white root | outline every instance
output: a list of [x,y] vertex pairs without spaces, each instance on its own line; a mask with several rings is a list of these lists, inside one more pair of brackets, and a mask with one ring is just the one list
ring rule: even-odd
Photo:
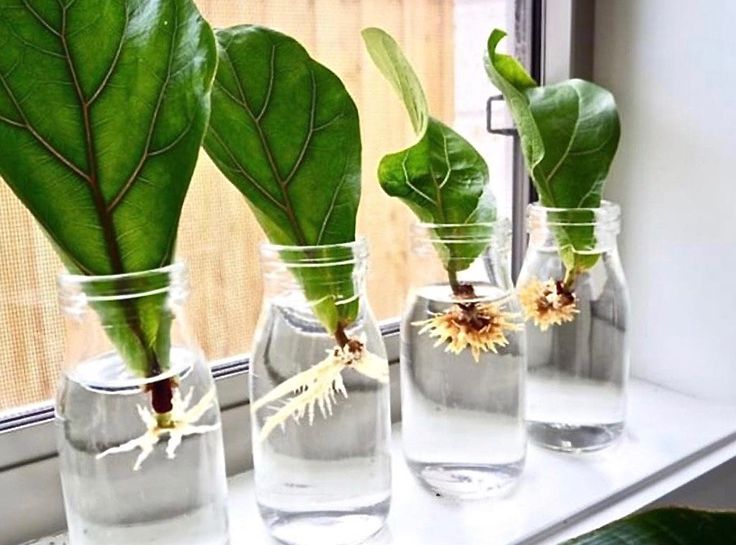
[[331,415],[338,393],[346,399],[348,395],[341,372],[349,366],[365,376],[382,383],[387,383],[389,379],[388,361],[369,352],[363,348],[357,353],[346,346],[328,350],[326,358],[302,372],[286,380],[251,404],[251,409],[254,413],[268,404],[273,403],[286,396],[292,395],[264,421],[258,440],[263,441],[278,427],[284,428],[289,417],[298,423],[306,414],[310,425],[313,424],[316,406],[324,419]]
[[183,399],[178,389],[174,391],[170,416],[171,427],[161,427],[152,411],[146,407],[138,405],[137,409],[142,421],[146,426],[146,431],[140,436],[116,447],[112,447],[97,455],[96,459],[101,459],[111,454],[131,452],[140,447],[141,451],[133,467],[134,471],[140,470],[142,464],[152,453],[156,444],[165,436],[169,436],[166,452],[168,459],[174,459],[177,449],[182,442],[183,438],[189,435],[204,434],[219,429],[219,424],[211,425],[195,425],[204,415],[207,411],[216,406],[216,393],[214,385],[200,400],[195,406],[188,410],[193,394],[192,387]]

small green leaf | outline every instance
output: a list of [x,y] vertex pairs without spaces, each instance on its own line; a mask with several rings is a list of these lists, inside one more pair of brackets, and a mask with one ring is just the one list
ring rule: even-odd
[[702,511],[685,508],[662,508],[634,515],[612,523],[593,532],[566,542],[565,545],[727,545],[734,543],[736,534],[736,512],[726,512]]
[[[361,147],[358,113],[354,103],[338,77],[313,59],[296,40],[273,30],[256,26],[239,26],[217,31],[220,61],[212,98],[212,114],[204,148],[223,174],[242,192],[269,239],[276,244],[303,246],[329,245],[350,242],[355,239],[356,215],[360,197]],[[339,323],[346,325],[355,320],[359,304],[353,297],[352,266],[311,270],[295,267],[294,272],[300,279],[316,314],[328,330],[334,333]],[[336,277],[328,282],[323,275]]]
[[[469,143],[453,130],[429,115],[426,98],[418,78],[393,38],[385,32],[376,28],[363,29],[362,34],[368,51],[376,65],[402,99],[418,138],[417,142],[407,149],[385,156],[379,164],[378,175],[381,186],[387,194],[401,199],[418,217],[422,222],[434,224],[455,224],[467,234],[467,225],[480,224],[477,228],[488,230],[484,223],[493,222],[496,217],[495,201],[488,185],[488,168],[483,158]],[[458,271],[467,268],[486,247],[485,243],[469,244],[435,244],[447,270]],[[453,237],[453,228],[444,228],[437,234],[439,240]]]
[[[66,0],[62,1],[0,0],[0,175],[40,223],[70,271],[88,275],[115,275],[163,267],[172,261],[181,208],[193,172],[209,114],[209,95],[216,63],[214,36],[191,0]],[[146,375],[167,363],[169,318],[161,312],[161,304],[131,300],[126,303],[96,303],[109,335],[134,371]]]
[[[496,28],[489,37],[486,68],[491,81],[504,95],[517,127],[526,164],[544,206],[558,208],[595,208],[600,206],[604,183],[617,148],[620,134],[620,125],[614,98],[610,92],[590,82],[574,79],[557,84],[539,87],[515,58],[496,52],[497,45],[506,34]],[[558,228],[555,233],[560,247],[560,254],[568,270],[586,270],[596,263],[597,257],[589,252],[595,245],[594,226],[571,228]]]

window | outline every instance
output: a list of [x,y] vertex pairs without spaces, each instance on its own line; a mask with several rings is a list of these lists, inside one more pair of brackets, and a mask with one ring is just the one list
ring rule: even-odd
[[[414,137],[403,108],[362,47],[360,29],[380,25],[398,38],[422,79],[433,115],[455,125],[487,158],[502,214],[511,214],[511,140],[485,132],[485,102],[491,91],[481,63],[488,31],[493,26],[513,28],[514,3],[509,0],[354,0],[350,2],[271,0],[245,1],[197,0],[201,12],[216,28],[244,22],[270,26],[295,37],[321,62],[336,72],[344,81],[360,110],[363,139],[363,190],[358,229],[368,237],[372,252],[368,283],[371,304],[379,320],[391,320],[399,315],[409,281],[404,269],[408,243],[408,226],[414,219],[403,205],[383,195],[374,174],[381,156],[409,145]],[[189,317],[210,362],[243,357],[248,351],[258,315],[261,293],[257,246],[263,236],[241,195],[230,185],[202,151],[184,209],[178,240],[178,256],[189,265],[192,288]],[[0,319],[4,325],[0,334],[0,416],[30,410],[52,398],[62,357],[63,329],[57,302],[55,276],[63,268],[44,235],[4,183],[0,187],[0,290]]]
[[[717,10],[666,10],[667,2],[593,2],[585,0],[194,0],[214,27],[245,23],[264,24],[292,35],[344,80],[360,111],[363,136],[363,192],[358,229],[368,237],[372,249],[369,293],[374,312],[389,326],[395,326],[407,289],[408,226],[414,219],[404,206],[382,195],[374,174],[381,155],[408,145],[414,137],[403,108],[365,53],[358,33],[365,26],[381,26],[397,37],[422,79],[434,115],[451,124],[483,153],[488,163],[500,214],[515,218],[514,247],[519,262],[527,240],[521,223],[531,190],[515,138],[486,132],[486,102],[495,92],[485,76],[481,58],[490,27],[506,28],[512,36],[506,43],[540,81],[553,82],[573,75],[596,80],[615,91],[629,130],[610,196],[626,206],[623,255],[636,306],[630,437],[607,458],[572,459],[536,450],[520,500],[504,501],[493,514],[482,503],[463,507],[461,532],[441,527],[453,512],[435,498],[402,496],[393,509],[393,541],[447,542],[446,535],[468,537],[478,532],[495,542],[557,542],[636,510],[721,464],[730,463],[708,477],[710,491],[722,491],[723,476],[731,475],[736,446],[732,359],[724,356],[732,322],[706,318],[721,316],[708,296],[692,298],[698,320],[680,336],[697,335],[699,342],[674,342],[668,318],[682,321],[671,293],[688,293],[691,285],[709,286],[705,294],[733,292],[724,275],[703,267],[703,282],[692,282],[698,275],[664,275],[677,289],[650,289],[675,263],[711,261],[718,243],[725,264],[733,231],[727,220],[728,195],[714,201],[712,190],[725,188],[718,160],[730,140],[711,138],[723,128],[726,85],[709,85],[714,100],[687,102],[697,78],[682,84],[683,64],[703,71],[716,65],[701,62],[703,54],[731,36],[730,19]],[[42,232],[4,184],[0,187],[0,476],[0,500],[0,545],[12,545],[60,530],[64,524],[50,403],[59,371],[64,335],[56,297],[55,277],[62,266]],[[215,369],[222,406],[226,456],[230,472],[243,471],[250,463],[247,399],[244,370],[261,300],[257,244],[264,237],[242,198],[202,152],[185,207],[180,229],[178,255],[189,264],[193,289],[189,314],[198,337]],[[258,542],[256,512],[250,505],[246,516],[233,517],[242,542]],[[232,481],[231,498],[252,500],[247,476]],[[709,161],[672,161],[672,145],[689,145],[681,155],[714,159]],[[652,203],[681,211],[685,194],[691,214],[652,214]],[[509,123],[500,104],[493,125],[505,128]],[[390,355],[398,355],[397,335],[386,335]],[[710,213],[704,229],[702,211],[715,205],[720,214]],[[692,501],[692,492],[664,498]],[[410,480],[398,470],[397,489]],[[682,49],[679,65],[665,62]],[[400,396],[392,396],[396,416]],[[690,191],[697,178],[699,191]]]
[[[485,132],[485,101],[494,92],[483,70],[482,59],[489,28],[500,27],[524,33],[530,0],[195,0],[203,14],[216,28],[242,23],[263,24],[294,36],[318,59],[341,77],[359,107],[363,139],[363,193],[357,229],[368,237],[372,252],[368,285],[372,307],[379,319],[396,324],[409,282],[404,270],[408,248],[408,227],[414,218],[402,204],[384,196],[374,175],[381,156],[411,144],[414,136],[402,105],[368,57],[358,33],[366,26],[381,26],[398,39],[424,83],[433,115],[454,126],[484,154],[490,166],[492,184],[502,215],[512,215],[512,179],[518,175],[512,159],[513,140]],[[4,184],[0,183],[0,316],[0,469],[0,490],[17,490],[17,494],[0,501],[2,528],[0,544],[12,544],[63,528],[64,520],[56,466],[51,404],[62,357],[64,334],[57,301],[55,277],[63,267],[39,227]],[[225,408],[224,429],[229,470],[242,471],[249,463],[244,380],[232,370],[243,370],[260,307],[261,289],[257,245],[264,237],[241,195],[229,184],[202,151],[183,212],[178,241],[178,257],[188,263],[193,287],[188,315],[208,358],[216,367],[221,405]],[[396,357],[398,343],[392,337],[387,347]],[[398,395],[392,397],[398,410]]]

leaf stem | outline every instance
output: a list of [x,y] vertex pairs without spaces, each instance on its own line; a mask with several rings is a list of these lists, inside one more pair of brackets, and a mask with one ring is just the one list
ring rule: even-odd
[[570,269],[566,269],[564,276],[563,283],[564,287],[569,291],[572,291],[577,277],[580,272],[575,268]]
[[460,284],[459,284],[456,271],[452,269],[448,269],[448,275],[449,283],[453,293],[457,295],[460,288]]
[[448,268],[447,270],[449,283],[454,296],[463,299],[471,299],[476,297],[476,295],[472,284],[459,281],[457,273],[454,269]]
[[[87,165],[86,179],[88,183],[96,212],[102,227],[102,233],[113,273],[122,274],[126,272],[118,242],[116,227],[112,217],[112,210],[108,209],[98,178],[97,156],[94,144],[90,111],[91,100],[88,100],[83,91],[74,60],[67,39],[67,21],[69,4],[62,9],[61,29],[57,34],[62,46],[67,67],[80,106],[84,130]],[[170,412],[172,408],[173,391],[171,378],[153,383],[150,387],[153,408],[156,413],[163,414]],[[133,334],[138,338],[142,345],[146,347],[146,338],[135,314],[135,308],[123,302],[128,325]],[[160,374],[162,370],[155,352],[146,350],[148,377],[154,377]],[[169,65],[173,56],[169,54]],[[159,98],[160,103],[163,92]]]
[[345,326],[342,322],[338,322],[334,335],[335,339],[340,347],[344,347],[351,340],[348,336],[345,331]]
[[342,322],[338,322],[338,324],[334,334],[335,339],[340,347],[343,348],[347,347],[349,351],[355,354],[360,353],[364,346],[362,342],[357,339],[348,336],[345,330],[346,325]]

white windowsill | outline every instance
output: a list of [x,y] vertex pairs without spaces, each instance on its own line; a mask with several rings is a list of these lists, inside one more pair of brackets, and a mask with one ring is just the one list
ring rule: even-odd
[[[685,396],[638,380],[631,380],[628,424],[624,439],[616,446],[600,453],[580,456],[559,454],[530,445],[525,470],[517,486],[505,499],[459,503],[436,497],[420,487],[410,474],[401,456],[400,425],[395,425],[393,502],[386,529],[368,543],[374,545],[421,543],[425,545],[456,545],[556,543],[635,511],[736,456],[736,406],[719,405]],[[232,545],[273,545],[255,506],[252,471],[230,478]],[[56,545],[65,543],[57,539]]]

